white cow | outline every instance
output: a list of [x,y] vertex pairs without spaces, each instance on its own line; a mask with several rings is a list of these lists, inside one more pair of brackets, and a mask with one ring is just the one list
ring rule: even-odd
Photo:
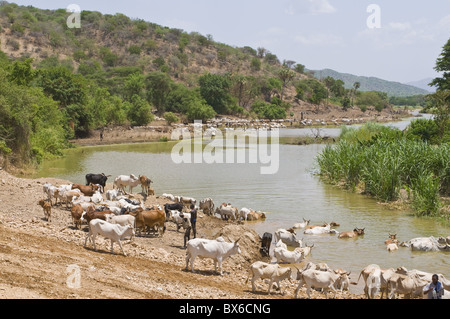
[[283,261],[288,262],[286,263],[293,264],[300,263],[304,258],[304,256],[301,251],[299,251],[297,247],[294,251],[290,251],[282,247],[276,247],[274,250],[274,255],[277,260],[277,263],[281,263]]
[[295,235],[285,229],[278,229],[274,234],[275,242],[277,242],[280,240],[288,246],[295,247],[302,247],[302,240],[298,240]]
[[[252,292],[255,292],[256,288],[255,285],[255,281],[259,279],[270,279],[268,293],[270,295],[273,283],[276,283],[278,287],[281,291],[280,282],[286,279],[290,280],[291,275],[292,271],[290,267],[282,267],[277,264],[269,264],[261,261],[257,261],[250,266],[250,272],[245,284],[247,284],[249,279],[250,275],[252,275]],[[284,294],[284,292],[281,293]]]
[[381,274],[382,276],[381,268],[377,265],[373,264],[364,268],[361,272],[358,278],[358,282],[362,276],[365,283],[365,287],[364,290],[365,294],[368,299],[374,299],[376,294],[377,294],[381,287]]
[[397,244],[395,243],[391,243],[387,245],[386,248],[388,252],[392,252],[397,250],[399,249]]
[[422,295],[422,291],[423,287],[429,283],[428,281],[424,280],[417,274],[404,275],[400,274],[393,274],[388,282],[389,291],[390,289],[389,299],[392,299],[396,293],[405,295],[405,299],[409,299],[409,298]]
[[139,185],[141,185],[140,179],[133,174],[129,174],[131,175],[119,175],[114,181],[113,187],[116,188],[120,189],[124,194],[127,194],[125,190],[125,188],[127,185],[130,189],[130,193],[132,193],[133,188]]
[[299,279],[299,284],[295,292],[295,298],[297,298],[300,288],[306,283],[308,298],[311,298],[310,292],[313,287],[316,289],[322,289],[325,294],[326,298],[328,298],[328,290],[334,291],[334,299],[336,296],[337,291],[335,288],[335,284],[337,280],[345,275],[338,273],[335,271],[323,271],[312,269],[307,269],[309,270],[298,271],[297,279]]
[[303,222],[302,223],[298,223],[294,224],[293,228],[296,229],[301,229],[305,228],[309,225],[310,221],[311,220],[305,220],[307,219],[303,218]]
[[305,247],[301,248],[297,248],[301,253],[302,251],[302,253],[304,257],[308,256],[311,252],[311,251],[314,246],[314,244],[310,246],[309,247],[306,243]]
[[213,213],[215,205],[212,199],[210,198],[206,198],[202,200],[201,200],[199,204],[199,209],[201,209],[206,215],[210,215]]
[[450,251],[450,245],[446,244],[446,239],[441,237],[437,239],[435,237],[431,236],[432,237],[427,237],[415,238],[401,244],[400,246],[405,247],[409,247],[413,251]]
[[251,210],[247,208],[243,207],[245,208],[241,208],[241,210],[239,212],[239,219],[241,219],[242,218],[245,222],[247,219],[247,217],[250,212],[251,214]]
[[167,194],[165,193],[160,196],[167,199],[168,199],[172,201],[175,201],[175,199],[174,195],[170,194]]
[[[433,274],[431,273],[426,272],[414,269],[409,271],[404,267],[400,267],[398,270],[399,274],[400,273],[412,276],[413,275],[418,275],[421,279],[426,281],[431,282]],[[441,274],[437,274],[440,282],[441,282],[445,290],[450,290],[450,280],[448,280],[445,276]],[[402,271],[400,272],[400,268]]]
[[226,205],[221,205],[221,206],[216,208],[215,213],[220,215],[222,219],[228,219],[231,217],[232,220],[236,220],[236,219],[238,215],[238,209],[229,205],[225,206]]
[[92,241],[93,245],[95,251],[97,251],[95,241],[96,236],[99,234],[111,240],[111,253],[114,253],[113,248],[114,241],[118,243],[123,253],[126,257],[126,254],[123,249],[121,242],[123,239],[130,236],[133,237],[135,234],[134,228],[130,225],[124,226],[109,223],[105,221],[98,219],[92,219],[89,225],[89,232],[85,239],[84,247],[86,247],[88,237]]
[[333,229],[331,229],[331,225],[327,223],[325,227],[317,227],[309,229],[304,230],[304,234],[313,235],[328,234],[333,233],[337,233],[337,231]]
[[190,220],[191,218],[191,214],[189,213],[183,213],[176,210],[173,210],[169,211],[170,215],[169,220],[173,221],[177,226],[177,233],[181,227],[182,227],[184,223],[183,219],[186,218]]
[[239,239],[233,243],[229,243],[225,242],[223,238],[220,237],[215,240],[212,240],[197,238],[191,240],[187,243],[186,256],[186,270],[188,270],[189,262],[191,267],[191,271],[194,272],[194,262],[196,257],[207,258],[211,258],[214,260],[215,270],[217,273],[217,264],[219,265],[220,275],[223,275],[222,262],[227,258],[233,255],[242,253],[238,244]]
[[48,200],[52,203],[52,199],[55,198],[55,206],[57,203],[58,198],[57,197],[59,193],[59,191],[57,187],[50,184],[45,184],[43,187],[43,189],[44,193],[48,196]]
[[123,195],[121,190],[119,189],[112,189],[114,190],[110,190],[106,191],[106,199],[110,201],[114,201],[118,200],[118,196]]

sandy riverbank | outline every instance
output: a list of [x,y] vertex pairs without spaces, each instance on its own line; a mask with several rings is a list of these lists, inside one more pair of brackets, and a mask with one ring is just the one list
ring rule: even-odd
[[[69,182],[50,178],[34,179],[20,179],[0,170],[0,274],[0,298],[35,298],[54,299],[77,298],[150,298],[237,299],[282,298],[293,299],[296,283],[284,282],[282,286],[287,288],[285,296],[277,292],[270,296],[260,291],[267,291],[267,284],[260,280],[257,293],[251,293],[251,283],[245,284],[248,274],[248,266],[253,262],[261,259],[259,255],[259,235],[244,224],[225,222],[217,218],[205,216],[199,218],[197,228],[199,237],[212,238],[220,234],[229,242],[241,237],[242,254],[230,258],[224,262],[224,276],[219,276],[214,273],[212,260],[196,260],[196,267],[199,271],[195,273],[185,271],[185,251],[182,247],[183,241],[183,232],[177,232],[175,224],[167,223],[167,231],[162,238],[148,237],[138,237],[132,242],[127,241],[123,246],[129,257],[121,256],[119,247],[115,246],[115,255],[109,253],[109,241],[99,240],[99,252],[94,252],[90,246],[83,248],[86,231],[73,229],[69,211],[59,206],[53,208],[51,224],[45,221],[41,207],[37,205],[38,200],[43,198],[42,186],[47,182],[58,185]],[[68,265],[77,265],[81,272],[81,289],[70,289],[66,283],[68,276],[67,269]],[[166,200],[152,196],[145,201],[146,207],[155,204],[164,204]],[[345,292],[340,294],[336,298],[349,299],[359,299],[363,297]],[[313,292],[313,298],[325,298],[321,293]],[[142,194],[135,194],[136,198],[143,200]],[[306,297],[303,287],[300,297]]]

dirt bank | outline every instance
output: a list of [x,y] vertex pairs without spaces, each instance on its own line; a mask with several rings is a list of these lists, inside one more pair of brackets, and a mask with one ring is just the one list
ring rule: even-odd
[[[224,262],[224,276],[215,275],[213,261],[197,259],[195,264],[198,272],[194,273],[185,271],[185,251],[182,247],[183,243],[183,232],[177,232],[175,224],[167,223],[167,230],[162,238],[150,237],[137,237],[133,242],[125,241],[124,248],[129,257],[124,257],[120,252],[119,247],[115,245],[115,255],[111,254],[109,241],[98,238],[98,252],[93,251],[90,244],[84,249],[86,231],[73,229],[70,213],[64,206],[55,206],[53,210],[51,223],[45,221],[41,207],[37,205],[38,200],[44,198],[42,187],[47,182],[58,185],[69,182],[50,178],[36,179],[19,179],[0,169],[0,298],[55,298],[59,299],[72,298],[168,298],[221,299],[292,298],[297,284],[284,282],[283,286],[288,285],[287,293],[283,296],[278,292],[270,296],[263,293],[251,293],[251,283],[245,284],[248,274],[248,265],[258,259],[259,237],[254,231],[246,226],[235,223],[228,223],[214,217],[203,216],[199,219],[197,227],[199,237],[212,238],[221,234],[229,242],[241,237],[240,243],[243,251],[242,255],[232,257]],[[79,289],[70,288],[67,281],[72,273],[70,265],[76,265],[80,271],[81,285]],[[146,205],[163,204],[167,201],[154,197],[147,197]],[[346,293],[338,294],[338,298],[357,299],[362,297]],[[259,291],[267,289],[267,284],[261,281],[258,285]],[[314,298],[325,298],[322,294],[313,292]],[[300,297],[305,297],[304,287]],[[143,199],[140,194],[134,194],[138,198]]]
[[[398,121],[405,117],[412,116],[408,112],[400,109],[396,110],[388,108],[380,112],[376,111],[373,107],[369,107],[366,112],[362,112],[359,107],[353,107],[344,111],[341,107],[330,105],[313,106],[307,103],[296,103],[292,110],[292,114],[284,124],[288,128],[319,127],[338,127],[342,125],[361,124],[368,122],[389,122]],[[170,140],[172,132],[175,127],[167,125],[166,121],[155,121],[144,127],[116,126],[112,127],[108,127],[102,130],[91,130],[91,137],[76,139],[71,141],[74,145],[86,146],[120,144],[154,142],[162,140]],[[239,118],[231,116],[224,116],[225,120],[229,120],[231,122],[235,120],[239,121]],[[102,132],[102,140],[100,137]]]

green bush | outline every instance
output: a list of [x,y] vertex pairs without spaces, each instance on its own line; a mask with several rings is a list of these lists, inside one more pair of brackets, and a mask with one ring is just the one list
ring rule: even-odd
[[418,120],[413,120],[406,130],[406,134],[412,138],[416,138],[429,143],[433,144],[437,144],[439,140],[439,129],[435,121],[431,119],[416,119]]
[[163,116],[166,121],[167,121],[168,125],[170,125],[179,121],[180,119],[174,113],[170,112],[165,112]]

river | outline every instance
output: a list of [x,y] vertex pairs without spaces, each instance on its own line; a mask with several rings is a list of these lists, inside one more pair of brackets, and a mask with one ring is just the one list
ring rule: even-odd
[[[85,183],[85,173],[103,173],[114,176],[131,173],[149,176],[153,181],[156,194],[168,193],[193,197],[199,200],[210,196],[216,204],[224,202],[230,203],[239,208],[245,207],[269,213],[265,222],[252,222],[248,224],[261,235],[265,232],[273,233],[277,228],[289,228],[295,223],[301,222],[303,218],[310,219],[312,224],[335,221],[342,225],[336,229],[343,232],[357,228],[365,228],[365,236],[355,240],[340,240],[334,235],[310,236],[298,231],[298,237],[309,244],[314,244],[312,255],[307,259],[315,262],[324,262],[335,268],[341,268],[352,271],[352,280],[356,280],[360,271],[369,264],[377,264],[384,268],[404,266],[409,269],[417,269],[434,273],[441,273],[450,278],[450,253],[438,252],[413,252],[409,249],[400,247],[398,251],[390,253],[386,251],[384,243],[390,233],[395,233],[401,242],[417,237],[436,236],[450,236],[450,230],[433,220],[413,217],[406,211],[390,210],[368,197],[343,190],[325,183],[312,173],[314,169],[316,157],[326,145],[280,145],[280,167],[278,173],[273,175],[260,175],[260,164],[176,164],[172,161],[170,153],[173,143],[150,143],[143,144],[91,147],[69,150],[64,158],[44,162],[42,169],[34,177],[54,177],[69,180],[75,183]],[[296,136],[309,134],[310,129],[284,129],[280,131],[280,136]],[[339,129],[326,128],[322,130],[323,135],[334,136],[339,135]],[[387,124],[403,129],[408,125],[410,118],[400,122]],[[361,286],[351,286],[351,292],[361,293]]]

